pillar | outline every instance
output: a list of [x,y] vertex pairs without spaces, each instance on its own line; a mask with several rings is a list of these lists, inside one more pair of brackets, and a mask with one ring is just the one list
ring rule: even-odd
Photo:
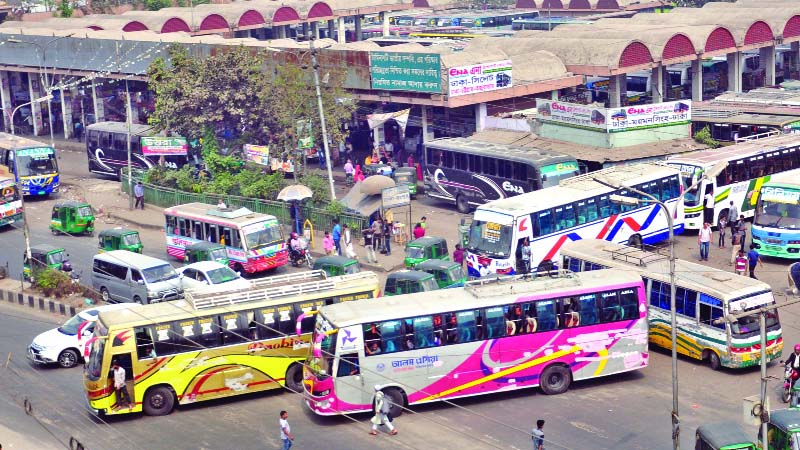
[[29,71],[28,75],[30,100],[34,102],[31,105],[31,109],[33,130],[33,134],[37,136],[44,132],[41,106],[41,102],[33,101],[42,97],[41,90],[41,84],[37,74],[31,73]]
[[308,40],[310,36],[309,35],[309,24],[307,23],[302,23],[301,26],[301,32],[303,36],[303,39]]
[[[93,105],[94,119],[95,123],[104,121],[105,117],[104,110],[104,106],[102,97],[98,97],[96,85],[95,85],[94,80],[91,85],[92,101]],[[85,127],[89,124],[84,124]]]
[[340,16],[337,20],[337,39],[338,43],[342,44],[346,43],[346,39],[345,18]]
[[279,26],[273,26],[272,28],[272,32],[273,38],[277,39],[281,39],[285,37],[285,31],[283,26],[277,25]]
[[479,103],[475,105],[476,128],[476,132],[483,131],[486,127],[487,107],[486,103]]
[[727,54],[728,76],[728,91],[738,92],[742,92],[742,86],[741,53],[737,51],[737,52]]
[[702,59],[698,58],[691,61],[691,72],[692,80],[691,78],[692,94],[692,101],[699,102],[703,101],[703,84]]
[[665,86],[664,79],[664,65],[660,64],[651,69],[651,99],[652,103],[660,103],[664,101],[664,96]]
[[139,124],[139,103],[136,101],[139,96],[138,92],[131,91],[130,96],[131,94],[131,102],[130,106],[131,112],[131,124]]
[[775,85],[776,79],[776,63],[775,59],[776,55],[774,46],[767,47],[759,48],[759,65],[763,67],[765,72],[765,86],[771,86]]
[[792,42],[790,45],[791,49],[790,58],[790,70],[792,73],[791,77],[794,77],[794,74],[800,71],[800,42]]
[[11,127],[11,115],[13,111],[12,100],[12,94],[10,88],[10,83],[7,71],[0,71],[0,106],[3,110],[3,122],[5,131],[10,131]]
[[335,39],[336,25],[336,24],[335,20],[328,20],[327,23],[328,36],[326,36],[330,39]]
[[552,91],[551,92],[551,100],[556,101],[560,100],[559,99],[559,90],[554,90]]
[[389,15],[386,11],[381,13],[382,27],[382,34],[384,37],[390,35],[390,30]]
[[421,121],[422,133],[421,140],[422,144],[429,140],[428,135],[428,128],[429,114],[431,114],[430,107],[422,104],[421,109]]
[[362,28],[361,23],[362,17],[361,15],[352,16],[354,17],[354,41],[360,41],[362,40],[361,31]]
[[70,139],[73,135],[72,104],[72,100],[74,93],[74,89],[66,90],[63,87],[60,91],[61,96],[62,118],[64,134],[64,139]]
[[616,108],[621,106],[621,85],[626,82],[626,77],[623,73],[622,75],[612,75],[609,80],[609,87],[608,91],[609,101],[609,108]]

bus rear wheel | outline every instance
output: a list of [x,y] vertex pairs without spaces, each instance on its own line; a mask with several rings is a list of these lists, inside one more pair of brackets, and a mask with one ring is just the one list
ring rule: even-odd
[[161,416],[169,414],[172,410],[174,406],[175,398],[173,393],[169,388],[162,386],[156,386],[147,391],[144,397],[143,406],[144,411],[147,415],[154,416]]
[[392,418],[398,417],[402,414],[405,405],[405,401],[403,393],[399,389],[395,388],[388,388],[383,390],[385,396],[387,401],[391,402],[390,410],[389,413]]
[[285,380],[285,384],[288,389],[295,393],[302,392],[303,388],[303,372],[301,364],[292,364],[288,369],[286,373]]
[[458,195],[456,199],[456,203],[457,209],[460,213],[465,214],[469,213],[470,209],[469,204],[467,198],[463,195]]
[[568,389],[571,382],[571,374],[569,368],[559,365],[552,365],[545,368],[540,377],[540,386],[543,392],[547,395],[551,395],[560,394],[564,392]]

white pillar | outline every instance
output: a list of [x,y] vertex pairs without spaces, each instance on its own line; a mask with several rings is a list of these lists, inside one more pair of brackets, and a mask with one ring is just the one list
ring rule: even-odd
[[389,36],[390,34],[389,14],[387,12],[383,12],[382,14],[381,12],[382,26],[382,35],[385,36]]
[[[43,132],[43,124],[41,106],[41,102],[33,102],[31,105],[31,109],[33,129],[33,134],[36,136]],[[31,101],[35,100],[42,97],[41,92],[41,84],[37,74],[32,73],[28,73],[29,87],[29,93]]]
[[665,86],[664,79],[664,72],[663,67],[660,63],[659,65],[651,69],[651,97],[652,103],[660,103],[664,101],[664,90]]
[[479,103],[475,105],[476,128],[476,132],[483,131],[486,127],[487,107],[486,103]]
[[625,83],[626,77],[623,73],[623,75],[612,75],[609,80],[608,97],[609,95],[609,108],[616,108],[621,106],[621,84]]
[[692,77],[691,81],[692,89],[692,101],[699,102],[703,101],[703,84],[702,59],[698,58],[691,62],[691,71]]
[[428,127],[428,123],[429,119],[428,115],[432,113],[429,106],[423,105],[421,107],[422,137],[422,142],[423,144],[433,137],[429,138],[428,134],[429,132]]
[[330,39],[334,39],[335,38],[336,24],[335,20],[332,19],[327,21],[328,38]]
[[344,17],[339,17],[337,20],[337,39],[338,43],[343,44],[346,42],[346,38],[345,19]]
[[13,110],[12,103],[12,94],[10,88],[9,76],[7,71],[0,71],[0,106],[3,110],[3,122],[5,126],[4,130],[9,131],[11,127],[11,118],[10,116]]
[[281,39],[285,37],[284,34],[284,27],[279,25],[280,26],[273,26],[272,29],[272,33],[273,39]]
[[728,74],[728,91],[738,92],[742,92],[742,82],[741,59],[741,53],[737,51],[737,52],[727,54]]
[[72,106],[73,90],[68,91],[62,88],[60,91],[61,96],[62,118],[64,137],[66,140],[73,136],[72,115]]
[[[104,106],[102,97],[97,97],[97,90],[94,80],[91,85],[91,88],[93,104],[94,118],[95,122],[101,122],[105,120]],[[84,124],[85,127],[89,124]]]
[[362,40],[361,31],[361,21],[362,17],[361,15],[352,16],[354,17],[354,41],[360,41]]
[[759,49],[759,62],[760,66],[763,66],[765,73],[765,86],[771,86],[775,85],[776,66],[775,61],[775,46],[770,46]]

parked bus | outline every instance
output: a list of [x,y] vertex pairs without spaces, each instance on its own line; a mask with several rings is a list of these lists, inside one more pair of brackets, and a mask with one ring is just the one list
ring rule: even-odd
[[253,212],[246,208],[232,209],[220,209],[211,205],[200,203],[191,203],[165,208],[167,253],[183,262],[186,246],[202,241],[214,242],[225,245],[231,267],[238,272],[250,274],[275,268],[285,265],[288,261],[287,249],[281,226],[275,216]]
[[12,175],[22,195],[35,196],[47,196],[53,193],[58,193],[60,184],[57,159],[55,149],[49,145],[34,140],[5,133],[0,133],[0,165],[7,173]]
[[762,256],[772,256],[791,259],[800,259],[800,179],[796,174],[780,173],[771,177],[769,181],[762,185],[758,194],[758,200],[752,230],[752,242]]
[[561,274],[557,277],[522,278],[514,277],[469,282],[465,287],[392,297],[351,305],[341,304],[322,307],[317,315],[313,341],[315,345],[304,370],[304,387],[307,405],[318,415],[332,415],[371,410],[375,386],[379,386],[392,404],[391,416],[401,415],[404,406],[539,386],[546,395],[564,393],[573,381],[591,379],[644,368],[648,364],[647,329],[647,306],[641,279],[633,272],[608,270],[581,274]]
[[[760,361],[760,328],[758,314],[742,317],[730,324],[716,322],[730,314],[757,310],[761,307],[776,304],[769,284],[760,281],[703,265],[678,259],[676,263],[676,298],[678,353],[707,362],[715,370],[721,367],[740,368],[758,365]],[[566,243],[562,249],[563,267],[575,272],[584,272],[611,268],[639,274],[643,280],[649,302],[650,343],[671,350],[671,314],[670,271],[668,256],[601,240],[589,239]],[[766,321],[767,339],[767,359],[772,362],[781,356],[783,345],[782,332],[777,310],[768,313]]]
[[530,240],[531,255],[530,266],[532,270],[545,269],[556,263],[561,246],[568,240],[598,238],[608,241],[636,245],[657,243],[668,238],[667,220],[658,205],[643,203],[639,206],[619,205],[611,202],[611,195],[637,196],[626,189],[613,189],[593,180],[596,175],[614,183],[622,183],[653,195],[665,203],[674,215],[674,229],[677,234],[683,231],[682,205],[679,200],[681,182],[679,171],[661,164],[641,163],[608,168],[562,181],[558,185],[527,194],[489,203],[476,209],[470,226],[466,260],[469,277],[479,277],[492,274],[512,274],[521,272],[522,265],[520,247],[526,237]]
[[[667,164],[680,170],[683,174],[684,188],[688,188],[706,170],[723,161],[727,161],[729,166],[714,179],[705,180],[694,190],[685,194],[684,205],[685,225],[686,229],[700,229],[706,221],[716,227],[721,217],[727,217],[731,200],[745,218],[753,217],[760,187],[774,174],[785,173],[795,177],[800,176],[800,135],[784,135],[760,138],[756,136],[735,145],[674,156],[667,159]],[[713,208],[705,208],[704,198],[708,193],[714,197]]]
[[22,200],[20,196],[16,181],[8,174],[0,171],[0,227],[13,224],[18,221],[22,221],[23,207]]
[[[376,297],[380,280],[371,271],[347,275],[303,283],[286,280],[271,287],[228,294],[194,296],[187,294],[187,300],[145,305],[134,309],[101,313],[96,323],[90,356],[84,370],[84,382],[89,408],[96,414],[116,415],[142,411],[149,415],[168,415],[176,403],[185,404],[284,387],[299,393],[302,388],[302,361],[307,355],[315,318],[308,315],[323,305]],[[110,365],[116,360],[125,370],[129,394],[135,405],[132,409],[116,404]],[[304,274],[293,274],[301,278]]]
[[570,24],[578,24],[589,25],[595,22],[592,20],[586,20],[578,18],[568,17],[555,17],[541,17],[530,19],[516,19],[512,21],[512,30],[518,31],[523,30],[527,30],[546,31],[554,29],[559,25]]
[[577,175],[579,171],[578,164],[574,157],[552,151],[523,147],[518,147],[459,138],[433,140],[425,143],[425,167],[424,180],[428,196],[456,204],[459,212],[466,213],[473,207],[491,201],[534,191],[557,184],[562,179]]
[[[107,121],[88,125],[86,129],[86,147],[89,172],[115,176],[120,176],[123,170],[127,168],[128,161],[128,128],[126,122],[111,122]],[[153,127],[148,125],[136,124],[131,124],[130,135],[131,164],[134,169],[148,169],[160,165],[170,168],[177,169],[183,167],[187,162],[187,147],[185,138],[175,137],[171,138],[175,143],[175,147],[169,155],[152,154],[148,148],[141,143],[141,139],[154,136]],[[161,135],[160,139],[167,139]],[[182,151],[178,148],[182,145]]]

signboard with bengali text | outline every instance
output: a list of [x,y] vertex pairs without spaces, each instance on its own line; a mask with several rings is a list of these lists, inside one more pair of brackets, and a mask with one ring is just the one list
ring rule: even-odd
[[382,208],[387,209],[410,205],[410,194],[409,187],[406,183],[389,188],[383,189],[382,192]]
[[512,64],[511,60],[504,60],[495,62],[478,64],[469,66],[451,67],[448,72],[448,95],[451,97],[485,92],[512,87],[513,83],[512,72]]
[[683,124],[691,123],[691,100],[687,100],[621,107],[617,108],[605,108],[588,105],[562,102],[545,99],[537,99],[537,111],[542,122],[551,122],[573,127],[606,132],[610,133]]
[[372,89],[381,90],[398,90],[407,91],[441,93],[441,62],[440,55],[435,53],[403,53],[379,51],[371,51],[370,56],[370,63],[371,85]]
[[162,156],[179,155],[183,156],[187,155],[188,147],[186,139],[181,137],[150,136],[150,137],[141,137],[141,145],[142,153],[147,156]]

